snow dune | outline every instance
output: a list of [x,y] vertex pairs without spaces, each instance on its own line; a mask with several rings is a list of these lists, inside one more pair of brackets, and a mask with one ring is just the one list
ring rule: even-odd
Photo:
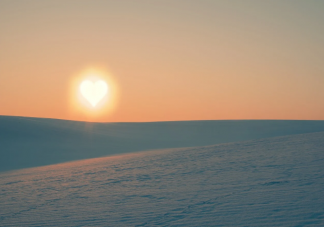
[[42,166],[76,160],[93,158],[132,152],[156,149],[203,146],[224,143],[279,136],[304,133],[324,131],[324,121],[268,121],[264,120],[244,121],[192,121],[170,122],[128,123],[92,123],[50,119],[4,116],[0,116],[0,171],[5,171],[31,167]]
[[0,226],[257,226],[324,226],[324,132],[304,134],[262,139],[201,147],[169,149],[85,160],[1,173],[0,178]]

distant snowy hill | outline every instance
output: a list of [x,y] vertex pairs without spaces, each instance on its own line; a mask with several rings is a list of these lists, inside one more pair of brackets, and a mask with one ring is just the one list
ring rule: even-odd
[[0,171],[47,165],[75,160],[85,159],[146,150],[183,147],[188,147],[201,146],[263,138],[303,133],[324,131],[324,121],[263,121],[259,120],[247,121],[192,121],[170,122],[130,123],[92,123],[50,119],[30,118],[22,117],[0,116]]
[[183,148],[128,154],[120,156],[92,159],[41,167],[0,173],[0,226],[249,226],[253,227],[268,226],[324,226],[324,132],[320,132],[239,142],[203,147]]

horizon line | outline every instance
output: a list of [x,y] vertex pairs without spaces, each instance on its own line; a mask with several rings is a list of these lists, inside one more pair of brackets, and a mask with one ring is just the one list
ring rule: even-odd
[[204,119],[196,120],[198,119],[187,120],[183,120],[155,121],[120,121],[116,122],[110,121],[105,122],[99,121],[86,121],[67,119],[58,118],[46,117],[24,116],[18,115],[1,115],[0,113],[0,117],[12,117],[23,118],[42,119],[54,120],[69,121],[77,122],[94,123],[149,123],[168,122],[185,122],[204,121],[324,121],[324,120],[316,119],[318,120],[310,119]]

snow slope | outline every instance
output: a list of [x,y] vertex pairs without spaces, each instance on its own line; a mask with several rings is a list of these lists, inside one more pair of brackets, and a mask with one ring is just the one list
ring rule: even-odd
[[215,145],[205,147],[181,148],[129,154],[118,156],[85,160],[9,172],[0,173],[0,226],[270,226],[324,226],[324,132],[319,132]]
[[92,123],[50,119],[4,116],[0,116],[0,171],[4,171],[53,164],[75,160],[86,159],[124,153],[156,149],[202,146],[223,143],[303,133],[324,131],[324,121],[262,121],[258,120],[250,121],[193,121],[171,122],[127,123]]

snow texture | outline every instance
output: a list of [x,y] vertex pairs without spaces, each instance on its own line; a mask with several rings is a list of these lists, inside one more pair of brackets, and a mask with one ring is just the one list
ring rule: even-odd
[[171,149],[129,154],[111,157],[91,159],[9,172],[0,173],[0,226],[270,226],[324,226],[324,200],[323,196],[324,182],[324,132],[294,135],[201,147]]
[[285,120],[279,121],[270,120],[230,121],[193,121],[171,122],[125,123],[96,123],[69,121],[63,120],[19,117],[5,116],[0,116],[0,171],[5,171],[31,167],[41,166],[77,160],[93,158],[126,153],[156,149],[202,146],[279,136],[324,131],[324,121],[289,121]]

